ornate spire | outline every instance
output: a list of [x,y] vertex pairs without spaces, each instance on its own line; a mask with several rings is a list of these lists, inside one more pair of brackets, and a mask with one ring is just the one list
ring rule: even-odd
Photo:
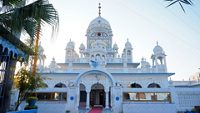
[[99,10],[99,16],[101,16],[101,3],[99,3],[99,8],[98,6]]

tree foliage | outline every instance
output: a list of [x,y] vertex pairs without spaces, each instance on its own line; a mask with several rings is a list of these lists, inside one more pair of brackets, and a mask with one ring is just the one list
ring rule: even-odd
[[[25,5],[25,4],[27,0],[0,0],[1,1],[3,2],[3,8],[1,9],[6,9],[1,13],[0,11],[0,26],[2,26],[4,27],[11,32],[15,34],[16,33],[22,33],[20,32],[26,33],[29,35],[32,40],[33,41],[36,36],[38,24],[44,25],[46,23],[52,26],[53,28],[52,27],[53,34],[57,32],[58,28],[59,20],[58,13],[53,6],[53,5],[48,2],[48,0],[37,0],[34,2],[27,5]],[[42,30],[38,31],[41,32],[41,31]]]
[[32,72],[29,70],[28,70],[24,67],[20,69],[14,77],[14,85],[19,91],[18,99],[17,102],[16,109],[17,111],[18,107],[23,100],[28,96],[27,94],[39,88],[45,87],[45,83],[43,81],[44,77],[43,79],[39,74],[35,74],[35,76],[33,76]]

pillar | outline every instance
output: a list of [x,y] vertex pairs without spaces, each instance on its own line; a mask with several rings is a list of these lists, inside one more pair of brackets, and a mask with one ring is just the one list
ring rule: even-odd
[[109,91],[104,92],[106,93],[106,108],[109,108]]
[[12,79],[14,75],[15,70],[16,62],[14,59],[10,58],[12,56],[8,56],[6,60],[7,60],[6,63],[6,70],[4,76],[4,82],[5,84],[3,86],[3,90],[4,96],[2,100],[2,106],[0,106],[1,107],[3,108],[0,110],[0,112],[1,112],[3,113],[9,111],[10,103],[11,96],[10,94],[12,87],[13,84]]
[[90,107],[90,90],[88,89],[86,89],[87,95],[87,96],[86,100],[87,98],[86,103],[86,109],[89,109]]

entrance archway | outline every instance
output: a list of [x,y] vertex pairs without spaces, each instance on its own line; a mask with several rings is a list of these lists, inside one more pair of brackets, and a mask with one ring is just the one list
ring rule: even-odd
[[92,107],[96,106],[100,106],[105,107],[105,100],[106,96],[105,98],[106,95],[104,90],[104,86],[102,84],[96,83],[97,84],[93,84],[91,87],[90,98],[90,106]]

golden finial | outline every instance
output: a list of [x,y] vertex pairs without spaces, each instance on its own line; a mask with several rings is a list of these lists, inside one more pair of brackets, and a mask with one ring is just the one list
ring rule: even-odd
[[99,10],[99,16],[101,16],[101,3],[99,3],[99,8],[98,6]]

